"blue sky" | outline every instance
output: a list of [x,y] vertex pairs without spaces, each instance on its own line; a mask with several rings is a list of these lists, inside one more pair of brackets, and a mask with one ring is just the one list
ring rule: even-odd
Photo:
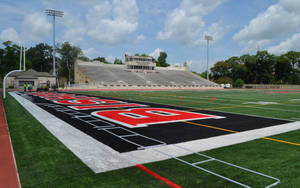
[[201,72],[206,69],[206,43],[203,37],[208,34],[213,36],[210,53],[210,67],[218,60],[224,60],[232,56],[239,56],[246,53],[254,54],[258,48],[276,54],[280,54],[290,50],[300,50],[300,2],[296,0],[87,0],[83,1],[77,0],[0,0],[0,41],[12,40],[17,43],[25,43],[29,47],[42,42],[52,44],[52,19],[44,13],[45,9],[54,9],[64,11],[65,15],[61,18],[57,18],[56,28],[57,43],[68,41],[82,49],[86,56],[91,58],[103,56],[112,61],[116,58],[124,59],[124,54],[146,53],[156,57],[161,50],[168,53],[167,62],[173,65],[178,64],[182,65],[185,61],[189,63],[193,71]]

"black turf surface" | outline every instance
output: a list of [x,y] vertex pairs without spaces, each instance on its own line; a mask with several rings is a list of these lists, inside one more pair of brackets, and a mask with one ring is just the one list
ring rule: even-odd
[[[56,104],[51,101],[35,96],[29,95],[24,96],[25,97],[45,110],[54,115],[78,129],[106,145],[119,152],[127,152],[139,149],[143,147],[158,145],[163,143],[172,144],[206,138],[228,134],[235,134],[229,132],[188,124],[183,122],[169,123],[150,125],[147,127],[130,129],[114,123],[108,123],[108,122],[91,116],[89,117],[74,117],[77,116],[87,116],[94,111],[99,111],[99,109],[78,111],[71,109],[64,105]],[[189,121],[192,122],[237,131],[245,131],[287,123],[291,121],[258,117],[221,112],[202,110],[196,110],[196,112],[226,117],[222,119],[206,119]],[[127,100],[120,100],[126,102],[144,104],[148,105],[151,107],[167,108],[181,110],[192,110],[189,108],[165,105]],[[111,133],[110,133],[102,128],[111,127],[112,126],[120,128],[115,129],[109,129]],[[128,136],[126,141],[119,136]],[[113,99],[115,98],[101,97],[103,99]],[[133,135],[135,133],[138,135]],[[132,143],[137,143],[137,145]]]

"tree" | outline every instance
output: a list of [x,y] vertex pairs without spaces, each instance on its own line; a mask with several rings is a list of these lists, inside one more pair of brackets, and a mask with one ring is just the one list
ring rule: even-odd
[[239,78],[234,82],[233,87],[238,88],[242,88],[244,84],[244,81],[241,79]]
[[161,67],[166,67],[170,66],[166,61],[167,56],[168,56],[166,52],[160,52],[160,56],[158,58],[156,62],[156,66]]
[[116,58],[114,62],[114,64],[123,64],[122,60]]
[[[207,77],[206,78],[207,72],[208,71],[205,71],[201,73],[196,72],[192,71],[192,73],[194,73],[196,75],[206,79]],[[209,74],[209,79],[211,76],[211,74]]]
[[300,52],[290,51],[285,54],[281,55],[284,56],[290,65],[288,65],[292,68],[288,70],[290,71],[289,72],[287,76],[288,76],[287,81],[291,84],[299,84],[300,82],[300,72],[298,68],[300,68]]
[[266,51],[258,51],[256,55],[256,79],[257,83],[270,84],[273,80],[274,67],[275,63],[274,59],[274,55],[270,54]]
[[94,58],[93,61],[99,61],[106,64],[110,64],[106,59],[105,57],[96,57],[98,58]]
[[61,56],[61,60],[59,70],[59,76],[62,77],[66,77],[69,83],[70,82],[74,80],[74,65],[75,61],[79,56],[83,54],[81,49],[79,47],[73,46],[68,42],[64,42],[58,50]]
[[91,60],[87,57],[85,56],[81,56],[77,58],[80,60],[85,61],[89,61]]
[[244,68],[244,74],[241,78],[247,83],[253,83],[255,82],[256,72],[256,57],[254,56],[248,55],[250,54],[245,54],[240,57],[240,62],[243,64]]
[[242,78],[246,75],[247,69],[245,65],[243,64],[242,63],[240,58],[235,56],[233,57],[232,57],[225,61],[228,63],[229,67],[229,71],[231,75],[232,80],[234,81],[238,79],[238,78]]
[[0,49],[0,78],[2,79],[4,77],[4,73],[6,69],[5,67],[4,58],[5,51],[2,49]]
[[5,41],[7,42],[3,42],[3,44],[5,48],[0,50],[1,71],[0,69],[1,78],[3,78],[6,74],[12,70],[19,69],[20,47],[12,42],[10,41]]
[[229,77],[231,76],[230,69],[230,64],[226,61],[220,61],[215,64],[214,65],[211,69],[212,76],[214,80],[217,80],[222,77]]
[[292,67],[294,70],[297,66],[298,65],[299,67],[300,63],[300,52],[290,51],[285,54],[282,55],[286,57],[287,57],[292,66]]
[[[200,74],[201,77],[206,79],[207,77],[207,71],[205,71]],[[209,77],[211,76],[210,74]]]
[[29,48],[26,54],[26,58],[32,63],[32,68],[37,71],[44,72],[50,72],[52,69],[53,64],[52,47],[47,44],[41,43],[33,47]]
[[221,84],[232,84],[232,79],[230,77],[224,76],[219,78],[216,80],[216,83]]
[[275,70],[275,79],[276,83],[282,84],[285,83],[290,83],[290,77],[293,70],[293,68],[290,62],[289,61],[288,57],[284,56],[286,55],[283,55],[276,57]]

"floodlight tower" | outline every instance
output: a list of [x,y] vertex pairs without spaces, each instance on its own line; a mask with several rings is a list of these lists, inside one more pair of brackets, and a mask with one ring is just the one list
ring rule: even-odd
[[64,13],[63,11],[59,11],[50,9],[48,9],[45,11],[48,16],[53,16],[53,76],[56,76],[55,63],[55,55],[56,51],[55,42],[55,17],[61,17],[65,14]]
[[214,39],[212,38],[214,37],[207,35],[205,35],[205,40],[207,40],[207,80],[209,80],[208,66],[209,60],[209,41]]
[[19,70],[21,70],[22,66],[22,52],[23,48],[22,50],[22,45],[20,45],[20,61]]

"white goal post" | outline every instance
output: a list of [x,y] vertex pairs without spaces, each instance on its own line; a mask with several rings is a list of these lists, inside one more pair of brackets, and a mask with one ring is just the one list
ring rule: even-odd
[[20,72],[24,70],[14,70],[12,71],[11,71],[5,75],[4,79],[3,80],[3,99],[7,98],[6,97],[6,91],[5,93],[6,85],[6,79],[10,74],[16,72]]

